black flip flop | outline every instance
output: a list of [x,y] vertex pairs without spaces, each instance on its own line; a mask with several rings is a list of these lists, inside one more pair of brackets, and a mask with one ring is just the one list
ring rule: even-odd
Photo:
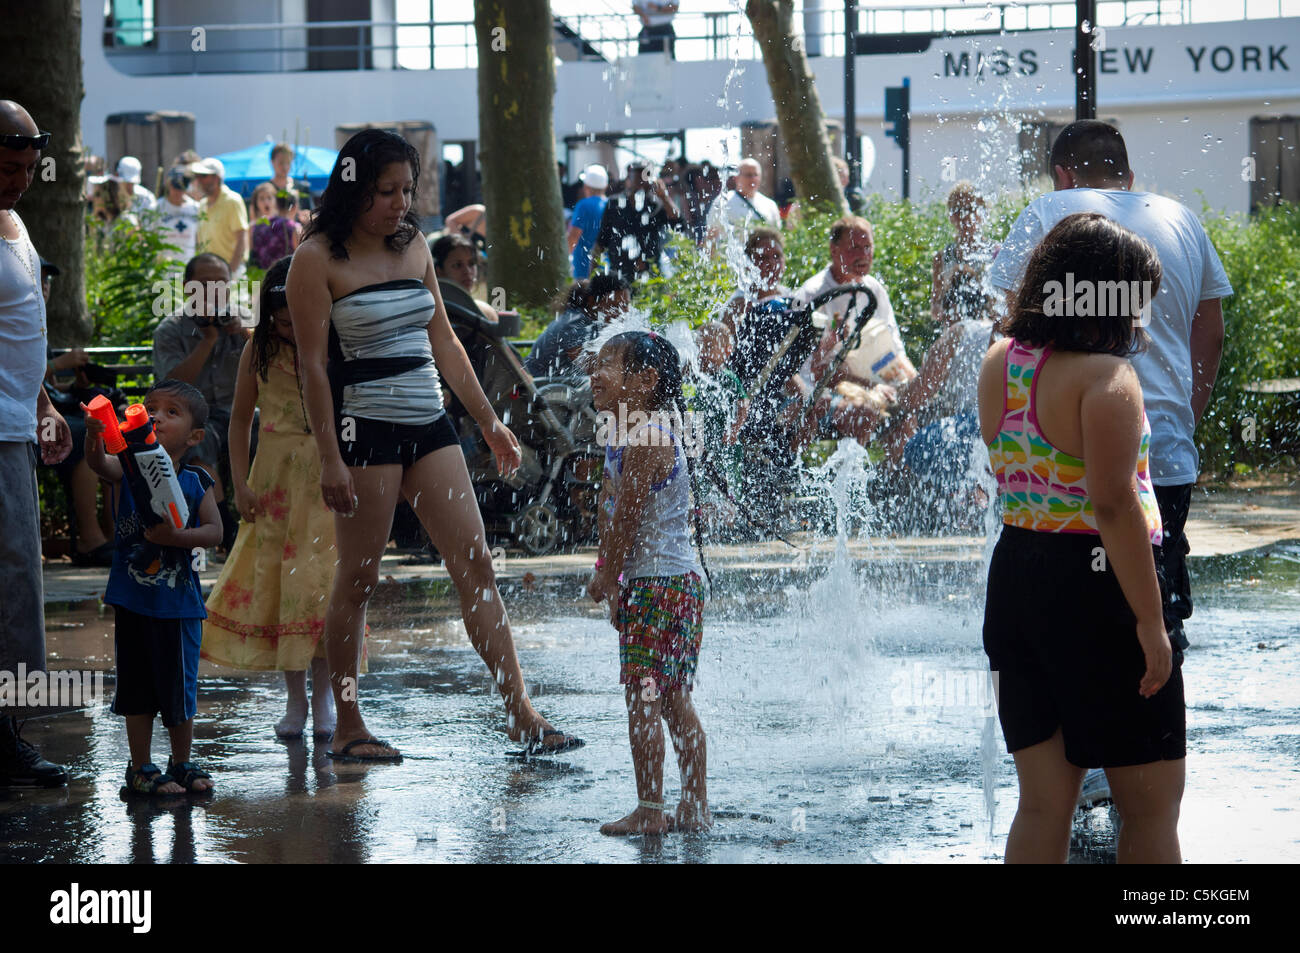
[[514,757],[527,759],[540,756],[548,756],[579,748],[586,744],[582,739],[570,736],[561,744],[553,746],[547,746],[542,743],[546,738],[557,735],[566,736],[565,732],[554,729],[543,731],[541,738],[531,739],[523,751],[509,753]]
[[393,747],[386,742],[371,736],[356,739],[346,744],[340,751],[336,752],[327,748],[326,753],[329,758],[346,763],[400,763],[404,757],[399,753],[395,755],[354,755],[349,753],[353,748],[359,745],[371,745],[387,747]]

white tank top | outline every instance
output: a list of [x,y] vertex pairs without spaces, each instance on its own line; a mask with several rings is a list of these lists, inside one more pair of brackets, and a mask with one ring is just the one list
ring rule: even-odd
[[9,211],[19,233],[17,240],[0,239],[8,247],[0,248],[0,353],[4,353],[0,365],[0,441],[31,442],[37,438],[36,406],[46,366],[45,306],[40,284],[40,259],[17,212]]
[[[702,573],[692,541],[691,509],[692,505],[688,464],[680,441],[671,428],[652,422],[629,432],[627,443],[635,446],[637,440],[665,439],[671,442],[674,450],[674,465],[664,481],[653,484],[642,520],[637,529],[633,547],[622,572],[625,584],[636,578],[682,575],[691,572]],[[606,502],[607,512],[612,513],[621,489],[624,447],[606,446],[605,473],[614,491]]]

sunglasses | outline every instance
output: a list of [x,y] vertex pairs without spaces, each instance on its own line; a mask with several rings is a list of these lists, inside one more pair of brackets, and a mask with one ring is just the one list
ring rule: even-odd
[[0,134],[0,147],[18,150],[32,149],[43,150],[49,142],[52,134],[48,132],[41,132],[34,136],[30,136],[15,134]]

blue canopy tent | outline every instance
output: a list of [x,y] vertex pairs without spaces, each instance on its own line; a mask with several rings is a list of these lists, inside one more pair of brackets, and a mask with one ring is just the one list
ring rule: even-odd
[[[249,198],[257,185],[270,179],[274,173],[270,158],[274,142],[268,141],[247,148],[215,156],[223,163],[226,175],[225,184],[245,198]],[[311,146],[296,146],[290,176],[296,180],[306,180],[312,192],[318,194],[324,190],[338,154],[335,150]]]

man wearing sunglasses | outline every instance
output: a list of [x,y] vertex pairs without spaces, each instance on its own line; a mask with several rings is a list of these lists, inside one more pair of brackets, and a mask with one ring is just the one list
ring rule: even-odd
[[[23,107],[7,99],[0,101],[0,352],[0,537],[0,670],[17,679],[20,665],[30,672],[46,668],[39,504],[35,471],[37,441],[45,464],[60,463],[71,452],[71,434],[66,422],[53,406],[41,383],[46,369],[46,313],[41,284],[41,261],[14,207],[33,180],[42,149],[50,142]],[[43,759],[37,750],[20,736],[14,708],[0,707],[0,787],[54,787],[68,783],[64,769]]]

